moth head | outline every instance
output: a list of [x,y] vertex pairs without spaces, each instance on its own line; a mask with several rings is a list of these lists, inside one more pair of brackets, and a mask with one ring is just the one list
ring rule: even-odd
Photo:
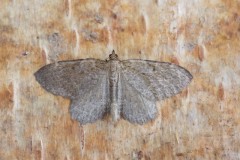
[[112,54],[109,55],[109,60],[118,60],[118,55],[114,53],[116,52],[114,51],[113,49]]

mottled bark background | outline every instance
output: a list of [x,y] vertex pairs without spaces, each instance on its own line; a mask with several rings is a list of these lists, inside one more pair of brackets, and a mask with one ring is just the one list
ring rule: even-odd
[[[113,160],[117,159],[121,160],[196,159],[223,159],[230,160],[240,159],[240,26],[240,1],[236,0],[142,0],[50,0],[17,0],[0,0],[0,141],[0,160],[7,160],[80,160]],[[109,116],[93,124],[82,126],[72,120],[68,111],[69,100],[48,93],[36,82],[33,73],[43,66],[54,61],[84,58],[93,58],[106,59],[114,48],[121,59],[139,58],[177,63],[190,71],[194,78],[190,85],[180,94],[174,97],[158,103],[159,117],[154,121],[142,126],[131,124],[124,120],[114,124]]]

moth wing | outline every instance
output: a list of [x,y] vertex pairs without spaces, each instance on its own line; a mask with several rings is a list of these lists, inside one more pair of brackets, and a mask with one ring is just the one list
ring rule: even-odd
[[108,111],[108,107],[110,103],[109,94],[109,79],[107,75],[107,73],[105,76],[101,77],[98,81],[93,87],[92,89],[88,89],[88,86],[85,86],[87,91],[85,92],[79,92],[79,96],[72,99],[70,107],[70,111],[72,118],[80,122],[81,124],[92,123],[102,118],[103,118],[104,114]]
[[121,84],[122,82],[121,88],[120,88],[122,92],[121,99],[122,114],[123,118],[127,120],[132,123],[135,123],[142,124],[154,119],[155,119],[158,113],[156,106],[156,102],[152,100],[149,99],[142,94],[140,94],[138,90],[125,79],[127,77],[126,76],[121,78]]
[[62,61],[55,63],[50,64],[45,66],[41,68],[34,74],[36,78],[36,80],[40,83],[42,87],[53,94],[63,96],[63,97],[74,98],[78,96],[79,92],[85,92],[92,89],[95,86],[99,79],[106,75],[106,67],[107,63],[104,61],[93,59],[82,59],[84,60],[68,61]]
[[133,88],[140,94],[148,99],[155,100],[162,100],[166,98],[170,97],[178,93],[184,89],[190,82],[193,76],[184,68],[179,66],[172,63],[162,62],[143,60],[126,60],[122,62],[122,69],[123,75],[129,85]]
[[85,60],[67,61],[62,61],[55,64],[50,64],[41,68],[40,70],[35,73],[36,80],[40,83],[42,87],[53,94],[62,96],[67,97],[71,99],[70,111],[72,118],[78,120],[82,124],[91,123],[103,117],[104,113],[107,111],[107,107],[109,102],[109,87],[108,68],[108,64],[104,61],[93,59],[83,59]]

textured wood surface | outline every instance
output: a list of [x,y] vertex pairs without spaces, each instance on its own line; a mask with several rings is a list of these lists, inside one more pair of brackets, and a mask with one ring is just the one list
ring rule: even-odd
[[[179,0],[159,0],[151,1],[135,0],[110,1],[100,0],[95,1],[85,0],[79,1],[71,0],[13,1],[1,0],[0,5],[0,142],[0,160],[26,160],[31,159],[38,160],[75,160],[80,159],[113,160],[117,159],[121,160],[194,159],[240,159],[240,44],[240,2],[236,0],[195,1]],[[54,61],[84,58],[94,58],[105,59],[111,52],[114,48],[121,59],[137,58],[171,62],[181,65],[190,71],[194,77],[189,87],[180,94],[172,98],[158,103],[159,115],[156,120],[145,125],[134,125],[122,120],[115,124],[111,120],[109,116],[104,119],[93,124],[82,126],[75,121],[71,120],[68,110],[69,100],[55,96],[45,91],[35,80],[33,74],[42,66]]]

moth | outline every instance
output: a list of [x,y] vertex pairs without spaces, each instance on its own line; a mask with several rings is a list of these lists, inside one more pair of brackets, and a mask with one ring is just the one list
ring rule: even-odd
[[158,113],[156,102],[175,95],[181,91],[189,84],[193,77],[187,70],[173,63],[137,59],[123,60],[119,60],[118,55],[113,51],[107,60],[91,59],[93,58],[67,61],[61,61],[47,65],[41,68],[34,74],[36,79],[44,89],[53,94],[68,98],[71,100],[70,109],[70,114],[73,119],[78,121],[82,124],[92,123],[103,118],[106,113],[110,113],[114,121],[116,121],[121,117],[132,123],[143,124],[157,117]]

